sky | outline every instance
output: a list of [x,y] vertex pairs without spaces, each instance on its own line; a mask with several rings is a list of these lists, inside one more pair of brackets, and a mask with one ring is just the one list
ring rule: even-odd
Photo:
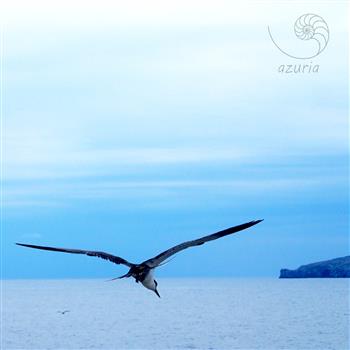
[[[178,243],[255,219],[265,219],[262,223],[246,231],[178,254],[174,260],[156,271],[161,277],[277,277],[281,268],[296,268],[302,264],[349,255],[348,218],[348,53],[347,2],[288,1],[276,2],[223,1],[73,2],[63,1],[55,4],[36,1],[28,3],[15,1],[4,5],[1,21],[3,25],[2,90],[3,215],[2,220],[2,278],[92,278],[113,277],[125,272],[125,268],[96,258],[32,250],[16,246],[15,242],[106,251],[134,262],[141,262]],[[296,59],[282,53],[270,39],[268,26],[276,43],[295,56],[306,57],[319,49],[317,40],[300,40],[294,34],[294,24],[297,18],[308,13],[320,15],[329,29],[323,52],[311,59]],[[308,73],[281,73],[281,66],[293,69],[305,64]]]

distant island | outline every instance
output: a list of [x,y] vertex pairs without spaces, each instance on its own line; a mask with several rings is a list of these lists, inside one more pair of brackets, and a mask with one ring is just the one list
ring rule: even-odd
[[350,278],[350,256],[342,257],[330,260],[313,263],[307,265],[303,265],[298,268],[294,270],[285,269],[281,269],[279,278]]

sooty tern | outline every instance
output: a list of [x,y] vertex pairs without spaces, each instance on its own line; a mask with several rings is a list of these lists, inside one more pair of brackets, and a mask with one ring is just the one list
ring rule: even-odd
[[124,278],[133,277],[137,283],[141,282],[144,287],[153,291],[160,297],[157,288],[158,283],[153,276],[153,270],[158,267],[164,264],[166,259],[179,252],[187,248],[201,245],[205,243],[237,232],[248,228],[261,222],[263,220],[256,220],[239,225],[193,240],[184,242],[158,254],[158,255],[139,264],[132,263],[120,257],[116,256],[100,251],[96,251],[51,247],[17,243],[17,245],[32,248],[44,250],[77,254],[85,254],[89,256],[99,257],[117,264],[122,264],[129,267],[129,271],[125,274],[112,280]]

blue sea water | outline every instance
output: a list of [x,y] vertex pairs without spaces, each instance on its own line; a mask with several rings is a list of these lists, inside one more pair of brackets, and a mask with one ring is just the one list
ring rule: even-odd
[[161,300],[156,295],[130,280],[107,282],[100,280],[2,280],[2,349],[267,349],[336,349],[349,349],[349,281],[344,279],[300,279],[290,280],[268,279],[166,279],[158,278]]

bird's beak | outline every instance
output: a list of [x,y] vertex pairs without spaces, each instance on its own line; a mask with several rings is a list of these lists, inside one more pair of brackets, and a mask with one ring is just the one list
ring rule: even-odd
[[159,298],[161,298],[160,294],[158,292],[156,288],[154,291]]

